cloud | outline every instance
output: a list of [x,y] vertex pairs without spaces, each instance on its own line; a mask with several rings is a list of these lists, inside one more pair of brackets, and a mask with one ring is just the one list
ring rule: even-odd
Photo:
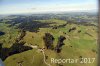
[[[16,13],[14,14],[19,13],[33,13],[48,12],[52,12],[56,11],[54,12],[58,11],[56,12],[60,11],[58,12],[65,11],[83,11],[81,10],[85,11],[88,10],[86,11],[91,10],[95,10],[93,9],[97,10],[98,9],[98,5],[96,0],[86,0],[88,1],[84,0],[87,2],[79,3],[74,2],[76,3],[72,2],[73,3],[53,3],[53,1],[51,5],[48,1],[48,3],[43,5],[43,1],[42,4],[34,4],[34,2],[30,3],[25,3],[27,4],[23,3],[19,5],[20,4],[14,5],[10,5],[8,6],[9,5],[0,6],[0,14],[7,14]],[[72,0],[70,1],[74,1],[76,0]],[[79,2],[79,0],[76,1]]]
[[91,4],[88,3],[84,4],[71,4],[65,5],[61,5],[55,6],[57,5],[53,5],[49,6],[51,5],[47,6],[37,6],[31,9],[35,11],[32,12],[36,11],[34,12],[38,11],[36,12],[42,11],[40,12],[47,11],[73,11],[74,9],[74,11],[87,10],[98,9],[97,5],[95,4],[89,3]]

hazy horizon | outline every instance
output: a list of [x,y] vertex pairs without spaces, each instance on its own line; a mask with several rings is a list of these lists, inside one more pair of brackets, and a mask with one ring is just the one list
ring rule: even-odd
[[1,0],[0,3],[0,13],[1,15],[8,14],[15,14],[30,13],[45,13],[56,12],[54,13],[59,12],[84,12],[93,11],[93,12],[98,10],[98,0],[83,0],[85,1],[79,0],[69,0],[71,1],[67,0]]

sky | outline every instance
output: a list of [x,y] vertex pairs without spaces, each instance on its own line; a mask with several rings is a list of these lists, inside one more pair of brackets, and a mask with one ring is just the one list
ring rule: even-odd
[[76,11],[74,12],[79,11],[91,11],[98,10],[98,0],[0,0],[0,14],[12,14],[27,13],[39,13],[54,12],[73,12]]

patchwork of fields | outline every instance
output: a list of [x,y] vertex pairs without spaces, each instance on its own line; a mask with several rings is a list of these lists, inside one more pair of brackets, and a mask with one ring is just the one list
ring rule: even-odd
[[[55,17],[44,19],[32,18],[29,19],[29,17],[30,16],[24,17],[25,16],[20,16],[20,18],[15,16],[11,16],[8,18],[9,17],[5,17],[2,21],[1,19],[0,26],[0,50],[1,58],[4,62],[6,66],[96,66],[97,62],[97,53],[98,55],[97,48],[97,23],[95,22],[84,23],[78,22],[71,22],[63,19],[57,18],[53,18]],[[79,59],[78,63],[60,63],[61,64],[55,63],[51,63],[51,58],[60,59]],[[95,58],[95,61],[92,63],[79,63],[82,60],[79,58]],[[27,19],[24,21],[23,17],[24,18],[28,18],[29,20],[27,20]],[[66,38],[62,41],[61,39],[63,39],[62,37]],[[45,36],[45,40],[44,38]],[[16,19],[18,20],[15,20]],[[60,52],[57,52],[58,51]]]

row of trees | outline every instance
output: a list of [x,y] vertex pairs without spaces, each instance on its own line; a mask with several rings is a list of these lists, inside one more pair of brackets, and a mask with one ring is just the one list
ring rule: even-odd
[[64,36],[60,36],[58,39],[58,41],[56,46],[55,48],[53,44],[54,38],[50,33],[45,33],[45,36],[43,38],[45,45],[47,49],[55,50],[57,53],[61,52],[62,46],[65,44],[63,42],[66,38]]

